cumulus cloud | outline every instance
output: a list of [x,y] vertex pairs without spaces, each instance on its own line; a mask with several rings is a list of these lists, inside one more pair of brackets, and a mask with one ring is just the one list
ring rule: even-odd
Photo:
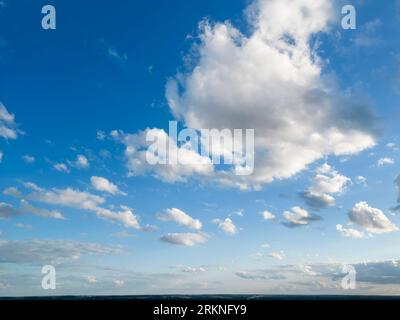
[[357,176],[356,178],[356,182],[359,184],[361,184],[365,186],[367,185],[367,178],[366,178],[363,176]]
[[365,228],[369,232],[378,234],[381,233],[386,233],[396,231],[398,230],[397,226],[392,223],[385,215],[381,210],[373,207],[369,206],[367,202],[362,201],[356,204],[349,212],[349,217],[352,222],[360,226]]
[[0,137],[2,137],[8,140],[9,139],[13,140],[17,139],[18,135],[20,132],[17,128],[17,126],[15,122],[15,118],[14,114],[9,113],[5,106],[0,102]]
[[60,172],[62,172],[69,173],[70,171],[70,170],[66,164],[64,163],[55,163],[53,166],[54,169]]
[[352,238],[364,238],[365,236],[366,235],[362,232],[352,228],[346,228],[341,225],[342,224],[337,224],[336,227],[336,229],[342,236]]
[[279,260],[283,260],[285,255],[284,254],[282,251],[280,252],[272,252],[267,255],[269,257]]
[[283,216],[286,221],[282,223],[286,226],[292,228],[295,227],[304,226],[309,224],[310,222],[321,219],[320,218],[320,217],[312,215],[306,210],[301,208],[301,207],[296,206],[291,208],[291,210],[287,211],[284,212]]
[[310,188],[306,191],[301,194],[304,199],[309,206],[318,209],[322,209],[336,204],[336,200],[331,194],[339,194],[343,192],[348,184],[351,183],[351,179],[341,174],[328,164],[326,163],[316,169],[316,174],[313,178],[312,184]]
[[392,158],[387,157],[383,157],[383,158],[378,159],[376,164],[377,164],[378,167],[381,167],[387,165],[393,165],[395,162],[396,161]]
[[176,245],[188,246],[190,247],[205,243],[208,239],[208,236],[204,234],[200,233],[169,233],[161,237],[161,241]]
[[92,185],[96,190],[106,192],[115,195],[117,194],[126,195],[126,194],[120,191],[117,185],[116,185],[104,177],[92,176],[91,179],[91,183]]
[[273,220],[275,217],[276,216],[267,210],[265,210],[261,212],[261,214],[264,220],[268,221],[269,220]]
[[103,207],[106,201],[106,199],[100,196],[84,191],[76,190],[72,188],[59,189],[55,188],[47,190],[40,187],[31,182],[25,183],[24,186],[33,191],[26,195],[22,195],[17,188],[8,188],[2,192],[20,198],[21,198],[21,209],[40,216],[61,219],[64,217],[57,211],[50,211],[33,207],[26,201],[33,201],[52,205],[72,208],[92,211],[99,217],[112,221],[121,223],[127,227],[145,231],[149,227],[141,228],[138,217],[131,208],[121,205],[119,210],[111,210]]
[[35,191],[30,194],[26,196],[26,199],[54,205],[69,207],[80,209],[93,210],[95,211],[101,205],[105,202],[104,198],[100,196],[94,195],[88,192],[76,190],[72,188],[67,188],[63,189],[53,188],[54,189],[47,190],[43,189],[39,191]]
[[176,118],[182,120],[187,127],[198,129],[205,128],[229,129],[240,128],[255,128],[255,170],[252,176],[236,176],[230,172],[217,172],[216,179],[226,184],[243,188],[257,188],[278,179],[290,178],[317,160],[329,155],[348,156],[358,153],[375,145],[374,117],[366,103],[349,95],[342,94],[329,76],[323,73],[323,63],[314,49],[312,39],[317,33],[326,31],[334,15],[331,0],[314,1],[260,0],[253,5],[249,21],[252,32],[246,36],[228,22],[212,24],[203,21],[200,30],[200,43],[194,48],[193,68],[168,82],[166,92],[169,105]]
[[[136,134],[128,134],[118,131],[113,131],[111,134],[112,137],[126,146],[125,155],[127,161],[126,165],[130,176],[136,176],[148,173],[163,181],[171,183],[187,181],[187,178],[193,176],[210,176],[213,172],[213,168],[210,158],[202,156],[187,146],[178,146],[176,142],[162,129],[148,129]],[[169,154],[176,154],[179,160],[174,163],[166,163],[167,152]],[[168,146],[168,151],[164,151],[150,148],[155,141],[161,145]]]
[[48,240],[31,239],[27,240],[0,240],[0,263],[33,264],[38,265],[51,264],[58,264],[78,260],[81,256],[94,255],[115,255],[121,252],[118,248],[91,243],[84,243],[68,240]]
[[121,222],[124,226],[129,227],[140,230],[141,229],[137,215],[135,214],[131,208],[125,206],[121,206],[121,210],[119,211],[113,211],[108,209],[100,208],[96,209],[96,214],[100,217],[113,221]]
[[170,209],[166,209],[164,213],[158,215],[158,219],[162,221],[172,221],[184,226],[188,227],[192,229],[199,230],[202,228],[202,223],[200,220],[196,219],[193,218],[181,210],[176,208],[172,208]]
[[214,219],[212,222],[218,226],[221,230],[228,234],[232,234],[233,235],[238,233],[239,231],[238,229],[230,218],[226,218],[225,220],[218,219]]
[[85,169],[89,167],[90,165],[89,161],[86,156],[82,155],[77,155],[77,157],[75,161],[73,162],[69,161],[69,164],[74,167],[80,169]]

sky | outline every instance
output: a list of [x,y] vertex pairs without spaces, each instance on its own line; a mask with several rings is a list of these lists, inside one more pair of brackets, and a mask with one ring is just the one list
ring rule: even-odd
[[[0,5],[0,296],[55,295],[197,294],[400,294],[400,175],[399,162],[400,42],[397,35],[400,27],[400,1],[365,0],[261,0],[203,1],[185,0],[111,3],[100,0],[95,5],[74,1],[1,0]],[[202,129],[254,130],[254,167],[240,157],[236,163],[215,164],[212,157],[238,151],[219,146],[205,155],[188,143],[171,140],[169,125],[175,120],[179,131],[189,129],[203,137]],[[149,163],[149,151],[156,160],[162,159],[146,138],[150,137],[169,143],[186,163]],[[48,3],[56,8],[56,29],[42,29],[42,7]],[[42,266],[51,265],[56,269],[56,288],[48,291],[42,287]],[[356,29],[343,29],[342,6],[353,5],[356,15]],[[356,288],[349,290],[342,286],[346,266],[355,268]],[[250,167],[250,174],[239,174]]]

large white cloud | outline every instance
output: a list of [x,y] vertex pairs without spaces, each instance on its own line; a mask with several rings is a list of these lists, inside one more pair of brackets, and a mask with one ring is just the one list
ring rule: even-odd
[[158,215],[158,219],[162,220],[163,221],[173,221],[181,225],[183,225],[196,230],[200,230],[202,227],[202,223],[200,220],[196,219],[193,218],[181,210],[176,208],[172,208],[170,209],[166,209],[164,213]]
[[251,29],[250,35],[243,34],[229,23],[217,23],[213,25],[207,22],[201,23],[200,44],[196,45],[194,66],[188,73],[182,73],[168,82],[166,92],[170,108],[175,116],[188,126],[196,129],[209,128],[225,129],[246,128],[255,129],[255,143],[256,153],[254,174],[250,176],[236,176],[232,173],[225,172],[216,174],[217,178],[222,184],[242,187],[257,187],[275,180],[289,178],[304,169],[311,163],[328,155],[351,155],[373,146],[375,142],[375,136],[372,132],[374,118],[368,108],[359,100],[341,93],[332,78],[323,74],[323,63],[314,49],[312,39],[317,33],[326,31],[333,16],[332,2],[328,0],[309,1],[305,0],[258,0],[251,7],[249,21]]
[[375,208],[371,207],[368,203],[363,201],[356,204],[349,212],[349,217],[351,221],[363,227],[368,231],[372,233],[386,233],[396,231],[398,230],[397,226],[392,223],[385,215],[380,209]]

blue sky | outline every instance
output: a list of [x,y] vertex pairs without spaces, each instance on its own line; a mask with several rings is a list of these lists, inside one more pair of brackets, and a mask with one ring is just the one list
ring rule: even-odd
[[[357,16],[357,30],[343,30],[341,24],[343,1],[273,0],[247,1],[147,1],[143,3],[112,3],[97,0],[96,5],[75,2],[53,1],[57,14],[57,30],[41,29],[43,2],[2,0],[0,7],[0,295],[214,293],[326,293],[397,294],[400,283],[398,213],[400,180],[395,181],[399,173],[399,104],[400,45],[397,34],[400,23],[400,2],[353,1]],[[162,135],[168,133],[169,121],[178,121],[180,129],[255,129],[255,169],[251,176],[238,176],[228,167],[207,166],[152,166],[141,159],[148,147],[141,139],[148,131]],[[340,285],[343,264],[353,264],[358,274],[357,290],[343,290]],[[48,291],[41,289],[41,266],[55,265],[57,272],[57,289]]]

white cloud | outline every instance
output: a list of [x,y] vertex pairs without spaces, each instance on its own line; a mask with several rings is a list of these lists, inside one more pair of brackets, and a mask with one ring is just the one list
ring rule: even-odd
[[349,212],[349,217],[351,221],[364,228],[368,231],[372,233],[386,233],[391,232],[399,230],[385,215],[380,209],[374,208],[369,206],[367,202],[358,202]]
[[323,193],[334,194],[343,192],[346,187],[351,181],[351,179],[343,175],[339,174],[336,170],[326,163],[317,169],[317,173],[313,179],[313,183],[309,191],[316,193]]
[[18,198],[21,198],[20,205],[21,206],[17,209],[9,204],[5,203],[0,203],[0,218],[8,218],[19,215],[29,213],[42,217],[46,218],[50,218],[62,220],[66,218],[58,211],[54,210],[51,211],[46,209],[34,207],[24,199],[22,193],[18,189],[14,187],[9,187],[11,188],[6,188],[3,192],[4,195],[10,196]]
[[310,188],[306,191],[301,194],[304,199],[309,206],[317,209],[321,209],[329,206],[333,206],[336,204],[336,200],[331,194],[338,194],[343,192],[348,184],[351,183],[351,179],[345,176],[340,174],[333,168],[328,164],[326,163],[316,169],[316,174],[313,178],[312,184]]
[[92,243],[83,243],[75,241],[65,240],[46,240],[30,239],[28,240],[0,240],[0,262],[7,263],[14,263],[21,264],[25,263],[37,265],[52,264],[57,264],[74,261],[78,260],[81,256],[102,255],[115,255],[120,253],[120,250],[116,248]]
[[16,128],[15,117],[15,116],[7,111],[6,107],[0,102],[0,137],[13,140],[17,139],[18,135],[21,132]]
[[396,148],[396,144],[392,142],[388,143],[387,142],[386,147],[390,149],[395,149]]
[[31,190],[41,192],[39,191],[43,191],[43,189],[38,186],[34,183],[30,182],[22,182],[23,186],[28,189]]
[[196,267],[184,266],[180,268],[181,272],[188,273],[202,273],[206,272],[206,269],[203,267]]
[[367,185],[367,179],[363,176],[357,176],[356,178],[356,182],[359,184],[361,184],[365,186]]
[[228,234],[236,234],[240,231],[238,229],[230,218],[226,218],[225,220],[218,219],[214,219],[212,222],[218,226],[221,230]]
[[[203,157],[196,152],[184,146],[178,147],[173,139],[171,139],[165,131],[160,129],[148,129],[137,134],[127,134],[116,131],[111,132],[112,137],[126,145],[125,156],[127,161],[126,165],[130,176],[134,176],[143,175],[147,173],[151,173],[158,179],[171,183],[186,181],[188,177],[195,175],[204,176],[210,176],[213,172],[211,161],[208,157]],[[180,160],[175,164],[162,164],[165,155],[157,153],[159,150],[153,150],[148,149],[153,142],[146,140],[146,137],[152,137],[156,141],[164,145],[168,144],[172,154],[177,153]],[[149,156],[153,163],[159,163],[152,165],[147,161]],[[183,160],[186,164],[182,164]]]
[[34,207],[25,200],[21,200],[21,202],[20,207],[23,212],[27,213],[31,213],[38,216],[46,218],[51,218],[56,219],[63,220],[65,219],[64,217],[59,211],[55,210],[51,210],[51,211],[46,209]]
[[302,207],[294,206],[296,207],[292,207],[290,211],[285,211],[283,215],[283,216],[285,220],[284,225],[291,227],[303,226],[308,225],[311,221],[316,220],[320,219],[319,218],[310,214],[307,210],[300,208]]
[[255,173],[251,176],[234,176],[231,172],[216,173],[216,179],[226,185],[255,188],[275,180],[292,177],[317,160],[329,155],[350,156],[375,145],[375,135],[371,130],[374,125],[374,117],[361,100],[341,93],[329,77],[323,74],[323,63],[312,45],[315,34],[326,31],[335,14],[330,0],[313,1],[305,0],[259,0],[253,6],[249,21],[252,32],[249,36],[243,34],[228,22],[211,25],[206,22],[201,23],[200,43],[195,49],[193,68],[190,72],[177,75],[176,80],[169,81],[166,92],[169,105],[175,117],[182,120],[187,127],[198,129],[207,128],[248,128],[255,129],[256,135]]
[[19,188],[13,187],[8,187],[3,190],[3,194],[7,196],[11,196],[16,198],[20,198],[22,197],[22,193],[17,189]]
[[102,197],[85,192],[77,190],[71,188],[61,189],[54,188],[50,190],[45,190],[35,191],[26,197],[29,200],[37,201],[45,203],[54,205],[70,207],[79,209],[92,210],[96,211],[106,200]]
[[208,236],[204,234],[198,233],[169,233],[161,237],[161,240],[168,243],[176,245],[190,246],[189,247],[193,246],[207,242],[208,238]]
[[362,232],[355,229],[350,228],[346,228],[341,225],[342,224],[338,224],[336,225],[336,229],[342,236],[346,237],[355,238],[364,238],[365,236],[366,235]]
[[79,169],[85,169],[89,167],[90,166],[89,161],[86,156],[82,155],[78,155],[75,161],[72,165]]
[[60,172],[62,172],[69,173],[70,171],[66,164],[62,163],[57,163],[53,165],[54,169]]
[[90,275],[89,275],[85,277],[85,280],[89,283],[93,283],[91,284],[96,283],[97,283],[97,279],[96,276]]
[[173,221],[181,225],[183,225],[193,229],[200,230],[202,227],[202,223],[200,220],[196,219],[193,218],[181,210],[176,208],[170,208],[172,209],[167,209],[166,208],[165,213],[161,214],[158,215],[158,219],[162,221]]
[[122,205],[120,206],[120,210],[112,210],[102,207],[105,203],[106,199],[100,196],[92,194],[88,192],[77,190],[71,188],[59,189],[55,188],[48,190],[39,187],[33,183],[25,182],[24,186],[34,191],[25,196],[20,193],[18,189],[14,188],[8,188],[3,191],[5,194],[14,196],[20,198],[24,198],[21,201],[21,209],[43,217],[50,217],[59,219],[63,219],[63,216],[57,211],[50,211],[33,207],[26,201],[34,201],[59,206],[92,211],[101,218],[122,223],[124,226],[145,231],[150,227],[148,226],[142,229],[139,223],[139,219],[132,209]]
[[127,195],[126,194],[120,191],[118,187],[118,186],[111,182],[107,179],[103,177],[92,176],[91,179],[91,183],[94,188],[99,191],[107,192],[113,195],[119,194],[123,195]]
[[2,161],[3,157],[3,153],[0,149],[0,164]]
[[117,279],[117,280],[114,281],[114,284],[116,288],[120,288],[124,286],[125,284],[126,283],[122,280]]
[[332,196],[328,194],[324,193],[315,193],[311,191],[307,191],[303,193],[302,194],[303,199],[304,197],[306,203],[311,207],[319,209],[325,208],[329,206],[334,206],[336,203],[336,199]]
[[121,52],[107,42],[104,38],[100,38],[99,40],[98,38],[97,44],[106,55],[110,58],[119,63],[125,63],[128,61],[128,57],[126,53]]
[[387,165],[393,165],[395,162],[396,161],[392,158],[387,157],[383,157],[383,158],[378,159],[377,164],[378,167],[381,167]]
[[243,217],[244,215],[244,210],[243,209],[239,209],[235,211],[235,215],[240,216],[238,217]]
[[22,229],[31,230],[34,228],[30,225],[28,225],[21,223],[17,223],[15,226],[18,228]]
[[105,140],[106,136],[106,133],[104,131],[98,130],[100,131],[97,131],[96,135],[97,139],[101,141]]
[[264,220],[271,220],[275,218],[275,215],[270,212],[266,210],[265,210],[261,212],[261,214]]
[[280,252],[272,252],[268,254],[269,257],[279,260],[283,260],[285,255],[284,254],[282,251]]
[[4,219],[13,217],[22,214],[22,213],[20,210],[16,209],[11,205],[7,203],[1,202],[0,203],[0,219]]
[[24,155],[22,158],[25,163],[30,164],[34,163],[35,161],[35,157],[30,155]]
[[100,217],[113,221],[121,222],[124,226],[132,228],[139,230],[141,229],[137,215],[134,213],[132,209],[125,206],[121,206],[121,211],[113,211],[108,209],[100,208],[96,209],[96,214]]

